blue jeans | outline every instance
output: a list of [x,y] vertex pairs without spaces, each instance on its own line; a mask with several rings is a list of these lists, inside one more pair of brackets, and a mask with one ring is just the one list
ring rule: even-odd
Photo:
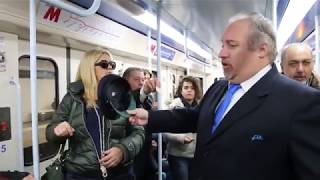
[[189,170],[190,162],[191,162],[193,158],[181,157],[174,156],[170,155],[168,155],[169,167],[171,174],[172,180],[188,180]]

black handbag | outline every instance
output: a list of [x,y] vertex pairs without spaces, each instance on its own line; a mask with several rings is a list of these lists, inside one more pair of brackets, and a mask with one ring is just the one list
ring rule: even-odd
[[[41,180],[64,180],[64,174],[63,169],[64,163],[66,156],[66,151],[64,151],[65,146],[66,142],[65,141],[61,146],[59,150],[59,154],[57,159],[50,165],[46,168],[46,172],[41,178]],[[69,122],[71,122],[72,116],[75,109],[76,102],[73,102],[72,107],[69,118]]]
[[63,180],[64,178],[63,168],[64,164],[65,157],[64,150],[65,143],[64,142],[60,148],[59,153],[59,157],[50,165],[46,168],[46,173],[40,178],[43,180]]

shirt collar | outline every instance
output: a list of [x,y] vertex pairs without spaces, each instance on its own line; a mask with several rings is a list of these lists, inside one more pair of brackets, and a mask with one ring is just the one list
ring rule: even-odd
[[258,81],[272,68],[270,64],[269,64],[266,66],[258,72],[253,76],[247,80],[241,83],[240,84],[241,88],[246,92]]

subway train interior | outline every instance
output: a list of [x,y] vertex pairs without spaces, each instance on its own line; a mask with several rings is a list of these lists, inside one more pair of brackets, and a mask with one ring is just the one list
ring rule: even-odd
[[[161,96],[160,106],[163,110],[173,98],[179,82],[183,76],[188,75],[199,78],[202,93],[206,91],[215,81],[224,77],[222,66],[219,57],[219,51],[221,47],[221,35],[231,16],[243,12],[258,12],[271,20],[277,33],[278,52],[286,44],[292,42],[306,42],[311,46],[315,57],[315,72],[319,72],[319,8],[320,2],[316,0],[198,0],[52,0],[1,0],[0,7],[0,171],[12,171],[31,172],[37,180],[45,172],[45,168],[54,160],[58,152],[58,147],[46,141],[45,130],[52,117],[59,103],[66,93],[68,84],[74,81],[80,60],[86,51],[98,48],[106,49],[110,51],[117,66],[113,73],[121,76],[128,67],[137,67],[150,71],[159,76],[160,87],[158,92]],[[278,56],[275,62],[281,72]],[[37,78],[32,79],[31,73],[35,73]],[[34,158],[35,153],[40,158]]]

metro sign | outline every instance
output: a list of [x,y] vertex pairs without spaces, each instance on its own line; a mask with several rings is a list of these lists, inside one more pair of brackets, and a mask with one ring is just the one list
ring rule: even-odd
[[155,50],[156,52],[157,46],[154,44],[152,44],[150,48],[151,53],[154,55],[155,55]]
[[50,21],[53,21],[57,23],[58,22],[61,11],[62,10],[53,6],[50,6],[43,17],[43,19],[47,20],[49,18]]
[[[164,46],[161,46],[161,58],[163,58],[171,61],[173,60],[176,53],[175,51],[171,49]],[[154,44],[152,44],[150,48],[151,53],[155,56],[157,55],[157,46]]]

